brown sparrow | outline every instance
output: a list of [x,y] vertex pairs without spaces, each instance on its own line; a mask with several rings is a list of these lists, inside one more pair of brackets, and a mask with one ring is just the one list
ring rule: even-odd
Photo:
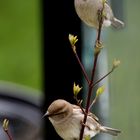
[[[49,107],[45,115],[43,116],[47,116],[51,122],[54,127],[56,131],[62,139],[67,140],[79,140],[79,137],[82,123],[84,116],[84,114],[80,107],[76,105],[74,105],[62,99],[58,99],[58,100],[53,101]],[[95,136],[97,134],[101,132],[107,133],[112,135],[117,136],[120,132],[119,130],[100,125],[98,118],[95,115],[90,112],[88,113],[86,124],[82,124],[85,125],[84,136],[84,137],[89,135],[91,138]],[[84,138],[82,139],[84,140]]]
[[[75,7],[77,14],[81,20],[87,24],[87,25],[95,28],[98,29],[99,25],[99,18],[98,14],[99,10],[101,10],[103,7],[103,1],[105,0],[74,0]],[[116,28],[120,28],[120,27],[124,26],[124,23],[116,18],[114,16],[112,10],[109,5],[105,1],[103,15],[104,15],[103,26],[107,26],[106,27],[111,25]]]

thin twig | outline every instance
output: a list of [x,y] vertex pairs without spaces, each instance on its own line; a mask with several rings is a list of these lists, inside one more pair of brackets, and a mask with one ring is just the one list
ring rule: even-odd
[[[93,87],[92,88],[93,81],[95,74],[96,67],[98,55],[99,54],[95,55],[94,63],[92,73],[91,80],[89,85],[88,94],[87,100],[85,113],[83,123],[84,124],[86,123],[87,117],[89,110],[91,96]],[[83,125],[82,126],[80,133],[80,139],[78,140],[82,140],[83,138],[84,131],[85,125]]]
[[91,85],[93,88],[95,86],[105,78],[109,75],[114,71],[113,67],[108,73],[101,78]]
[[9,139],[9,140],[13,140],[13,139],[8,130],[5,130],[5,132],[7,135]]
[[[97,64],[97,61],[99,53],[95,53],[95,57],[93,67],[91,76],[91,80],[89,84],[87,99],[86,108],[84,117],[83,122],[83,124],[87,124],[86,123],[88,114],[90,106],[90,102],[93,88],[92,84],[93,86],[93,81],[95,76],[95,72]],[[103,15],[104,5],[103,3],[103,8],[101,9],[99,15],[100,13],[99,24],[98,34],[97,38],[96,43],[100,44],[101,32],[103,20]],[[85,125],[82,125],[81,131],[80,132],[80,136],[79,140],[82,140],[83,138],[84,133]],[[97,47],[97,44],[95,44],[95,47]]]
[[76,100],[77,104],[80,108],[82,111],[84,115],[85,113],[85,111],[81,105],[82,101],[83,100],[78,100],[77,96],[75,96],[74,99]]
[[81,68],[83,74],[88,84],[90,83],[90,81],[88,77],[87,73],[83,65],[80,60],[78,54],[77,56],[77,52],[74,53],[79,64]]
[[3,125],[2,126],[4,131],[7,135],[9,139],[9,140],[13,140],[11,134],[10,134],[8,129],[9,125],[9,120],[5,118],[3,122]]
[[97,99],[97,95],[90,105],[89,110],[90,110],[92,106],[96,103]]

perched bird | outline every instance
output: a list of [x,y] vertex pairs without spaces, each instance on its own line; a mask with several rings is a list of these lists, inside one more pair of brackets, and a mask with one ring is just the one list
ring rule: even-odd
[[[79,137],[82,123],[84,116],[84,114],[80,107],[76,105],[74,105],[62,99],[58,99],[58,100],[53,101],[49,107],[45,115],[43,116],[47,116],[54,127],[56,131],[62,139],[67,140],[79,140]],[[93,137],[97,134],[101,132],[107,133],[112,135],[117,136],[120,132],[119,130],[103,126],[99,123],[98,119],[95,115],[90,112],[89,112],[85,126],[84,135],[84,137],[87,136]],[[82,139],[84,140],[84,138]]]
[[[103,6],[103,0],[74,0],[74,3],[77,14],[81,20],[87,24],[89,26],[93,27],[97,29],[99,28],[99,15],[98,17],[99,10],[102,10]],[[125,25],[124,24],[123,22],[114,17],[112,10],[109,5],[105,1],[103,15],[104,15],[103,24],[103,26],[107,26],[106,27],[111,25],[116,28],[120,28]]]

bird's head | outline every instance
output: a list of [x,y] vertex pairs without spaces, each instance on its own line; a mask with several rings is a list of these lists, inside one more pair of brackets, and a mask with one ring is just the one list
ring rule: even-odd
[[50,120],[51,122],[53,121],[54,123],[54,121],[58,123],[63,121],[70,117],[72,115],[73,109],[72,104],[71,104],[68,102],[62,99],[58,99],[58,100],[53,101],[50,106],[49,106],[47,111],[45,115],[43,116],[47,116]]

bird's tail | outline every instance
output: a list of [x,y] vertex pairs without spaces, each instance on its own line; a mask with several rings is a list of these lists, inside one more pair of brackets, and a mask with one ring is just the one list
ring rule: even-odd
[[113,18],[112,22],[111,20],[111,24],[114,28],[118,29],[123,27],[124,25],[124,23],[116,18]]
[[112,128],[104,126],[100,126],[102,127],[100,128],[101,132],[107,133],[111,135],[116,136],[120,133],[121,133],[121,131],[117,129]]

